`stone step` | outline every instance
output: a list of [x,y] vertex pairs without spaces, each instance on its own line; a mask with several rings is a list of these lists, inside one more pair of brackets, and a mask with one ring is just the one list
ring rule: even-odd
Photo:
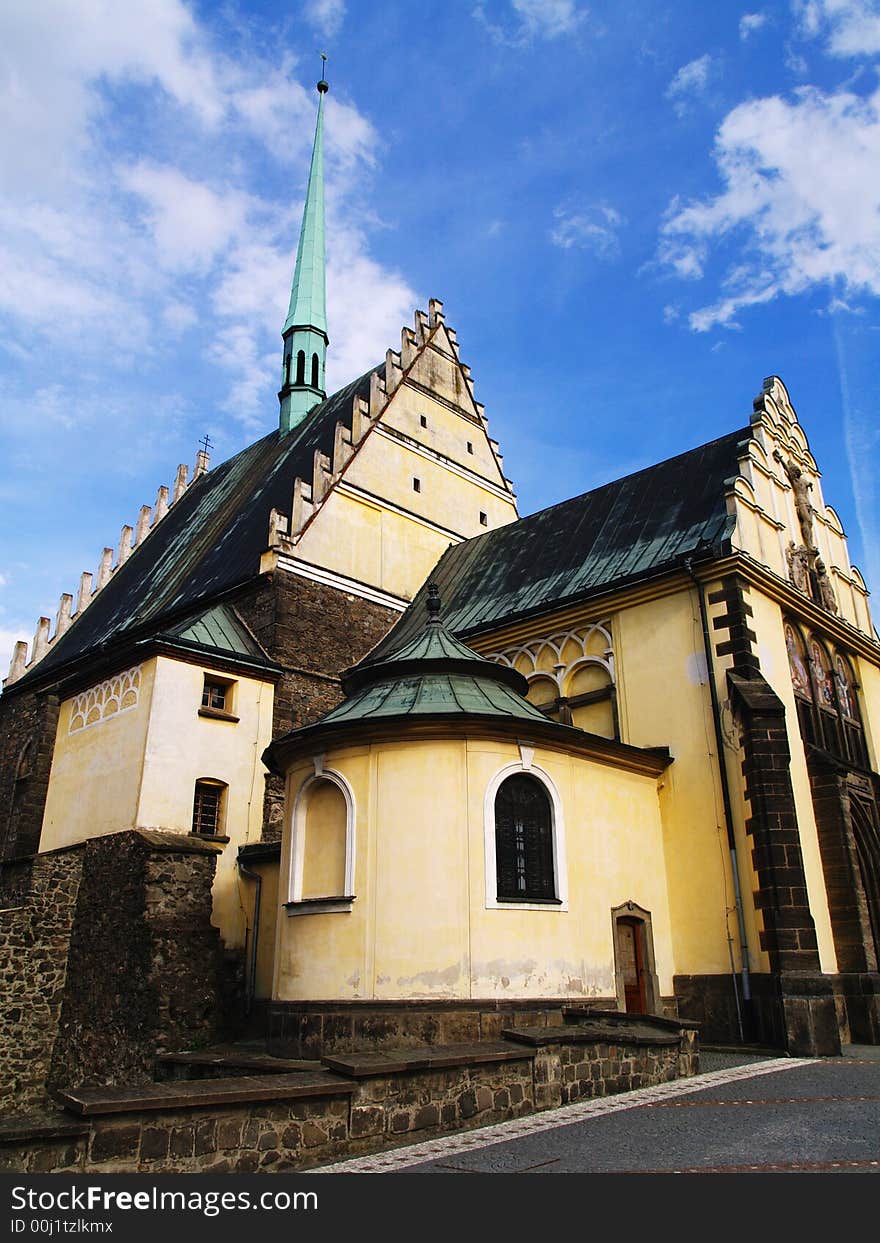
[[680,1037],[676,1032],[661,1030],[647,1024],[584,1023],[576,1024],[568,1022],[564,1026],[503,1028],[501,1034],[506,1039],[534,1047],[556,1044],[628,1044],[654,1047],[678,1045]]
[[302,1073],[322,1070],[322,1063],[316,1060],[294,1059],[275,1057],[259,1049],[239,1046],[220,1046],[206,1049],[159,1054],[156,1063],[156,1078],[161,1081],[174,1080],[193,1080],[240,1075]]
[[92,1117],[110,1114],[181,1109],[198,1109],[208,1106],[222,1106],[253,1102],[286,1100],[352,1094],[355,1086],[326,1070],[288,1074],[246,1076],[130,1086],[73,1088],[57,1092],[56,1097],[65,1108],[80,1116]]
[[327,1068],[343,1075],[354,1078],[377,1076],[405,1071],[431,1070],[490,1063],[499,1063],[533,1057],[530,1050],[514,1048],[510,1043],[485,1041],[473,1044],[442,1045],[377,1051],[342,1053],[324,1057],[323,1062]]

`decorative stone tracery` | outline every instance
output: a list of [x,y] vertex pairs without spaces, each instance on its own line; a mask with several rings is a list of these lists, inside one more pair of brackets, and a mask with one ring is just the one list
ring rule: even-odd
[[529,681],[529,699],[550,717],[566,724],[573,724],[602,736],[616,737],[618,732],[615,699],[615,670],[610,620],[606,618],[573,630],[557,632],[489,654],[487,658],[516,669]]
[[73,701],[68,732],[73,733],[103,721],[137,706],[141,681],[141,666],[135,666],[75,696]]

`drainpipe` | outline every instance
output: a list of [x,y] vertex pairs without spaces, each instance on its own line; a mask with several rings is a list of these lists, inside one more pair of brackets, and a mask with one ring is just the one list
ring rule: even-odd
[[256,886],[255,890],[253,920],[253,929],[249,948],[246,984],[245,1007],[245,1015],[249,1015],[252,1009],[255,993],[257,956],[261,903],[262,877],[259,873],[247,869],[239,858],[237,862],[238,869],[241,876],[254,881]]
[[[685,568],[695,585],[698,595],[715,733],[717,758],[722,794],[724,820],[731,866],[737,921],[740,940],[742,993],[743,1003],[751,1002],[751,991],[748,958],[748,949],[739,874],[728,778],[724,756],[724,747],[707,611],[702,585],[693,572],[692,561],[689,557],[685,562]],[[743,1022],[729,933],[728,938],[740,1041],[744,1041]]]

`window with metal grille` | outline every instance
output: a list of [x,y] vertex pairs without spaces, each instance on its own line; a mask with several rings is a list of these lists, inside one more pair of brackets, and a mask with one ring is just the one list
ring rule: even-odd
[[549,797],[543,785],[533,777],[522,773],[509,777],[501,784],[496,795],[495,807],[497,898],[504,901],[557,901],[554,868],[552,811]]
[[221,831],[221,820],[223,797],[226,786],[216,781],[206,780],[198,780],[195,785],[192,825],[192,833],[208,835],[218,835]]

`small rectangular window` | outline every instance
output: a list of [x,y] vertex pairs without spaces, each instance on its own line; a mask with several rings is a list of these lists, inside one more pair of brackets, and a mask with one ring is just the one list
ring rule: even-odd
[[486,527],[488,524],[488,517],[486,512],[481,511],[479,515],[479,519],[480,525]]
[[473,443],[469,441],[467,443],[467,453],[473,455],[474,451]]
[[229,684],[217,681],[209,680],[206,676],[202,696],[202,707],[222,711],[227,711],[227,698],[229,690]]
[[427,428],[427,417],[424,415],[420,415],[420,424],[422,428]]
[[418,493],[421,491],[421,480],[417,477],[413,477],[413,490]]

